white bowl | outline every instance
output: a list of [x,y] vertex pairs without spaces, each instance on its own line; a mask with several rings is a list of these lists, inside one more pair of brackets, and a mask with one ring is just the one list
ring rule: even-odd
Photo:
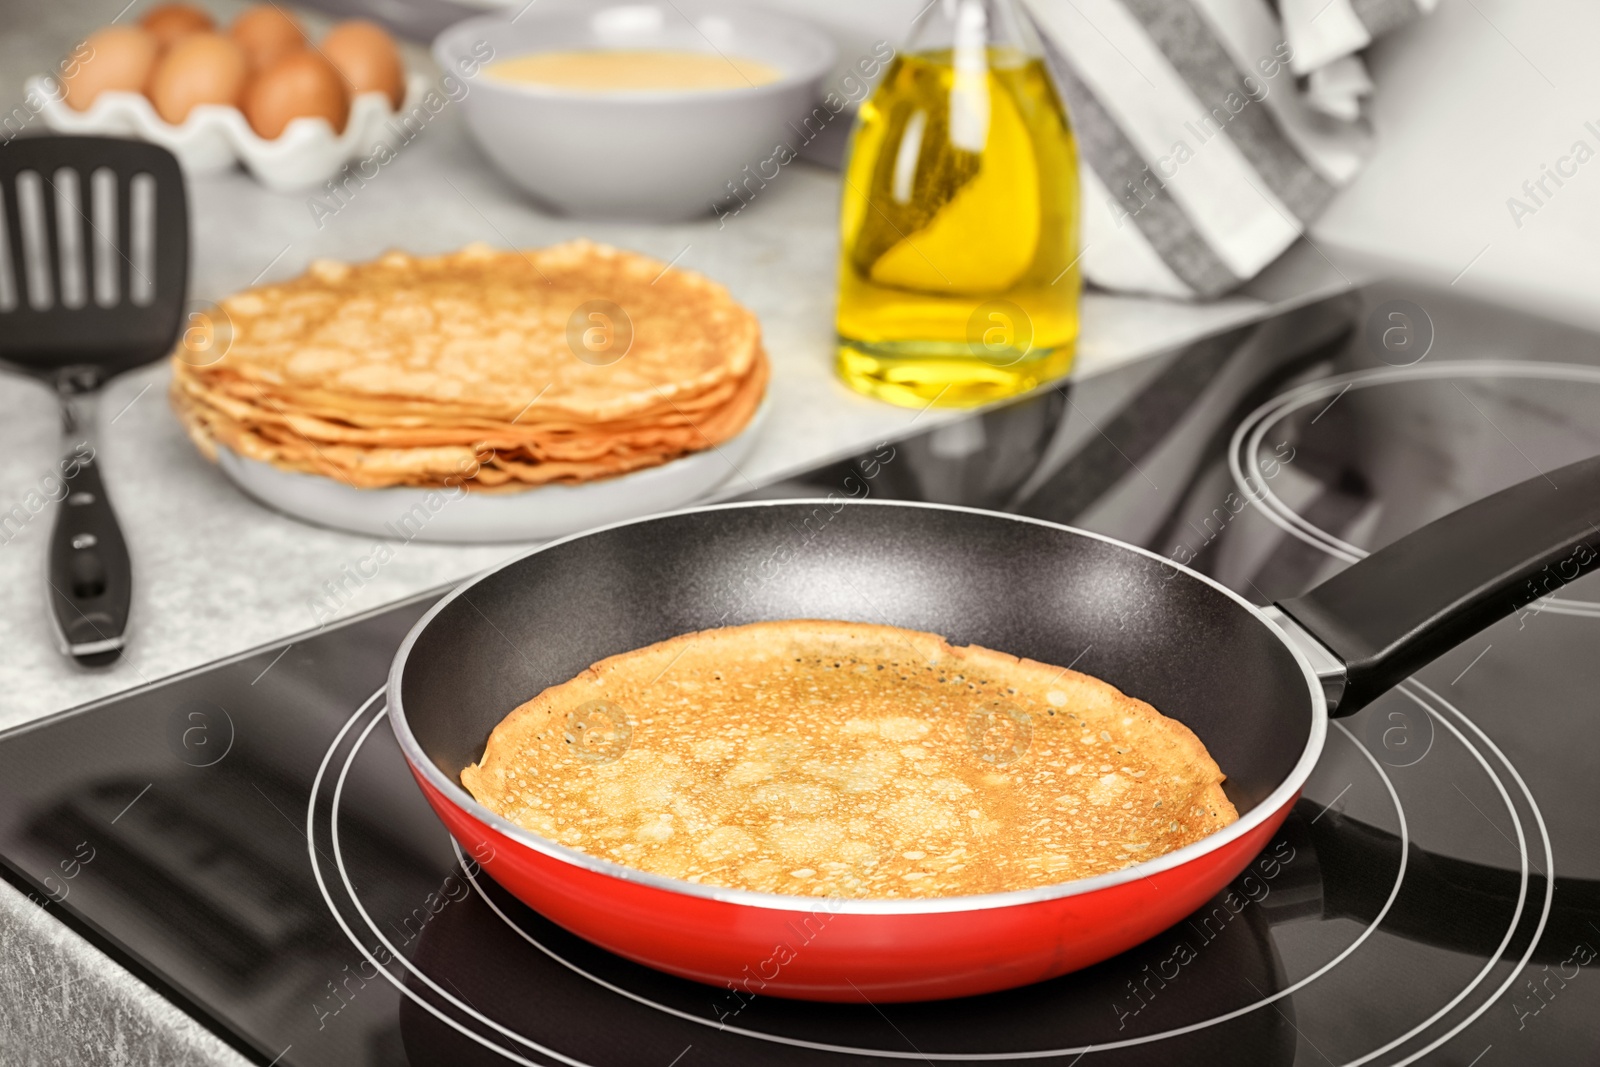
[[734,195],[733,187],[755,173],[747,197],[782,164],[772,157],[781,143],[798,153],[803,121],[819,106],[819,88],[835,61],[836,50],[829,36],[800,20],[722,0],[666,0],[582,10],[525,8],[515,20],[503,15],[474,16],[445,30],[433,44],[435,58],[445,70],[459,70],[486,47],[494,53],[486,65],[529,53],[566,50],[665,49],[723,54],[768,63],[783,73],[777,81],[759,86],[717,90],[594,92],[502,82],[481,70],[463,105],[470,128],[485,153],[509,179],[546,204],[569,214],[675,220],[708,213]]
[[196,105],[182,124],[170,124],[160,117],[147,97],[137,92],[111,91],[101,93],[86,111],[77,111],[65,102],[57,82],[38,75],[27,81],[28,98],[42,100],[40,114],[48,127],[62,133],[136,137],[162,146],[174,153],[185,172],[193,176],[217,173],[241,162],[263,185],[276,191],[296,191],[318,186],[339,174],[346,163],[373,153],[375,142],[394,140],[389,125],[399,115],[415,112],[429,87],[427,80],[415,74],[408,79],[406,101],[397,112],[383,93],[360,93],[352,101],[345,130],[336,134],[326,118],[293,118],[279,137],[268,140],[255,133],[239,108],[212,104]]
[[312,523],[395,541],[483,543],[541,540],[689,504],[729,478],[750,454],[772,402],[767,398],[739,434],[713,449],[692,453],[668,463],[608,479],[575,485],[552,484],[515,493],[478,493],[403,487],[362,489],[319,475],[281,469],[262,461],[245,458],[218,444],[218,461],[225,474],[248,495],[277,510]]

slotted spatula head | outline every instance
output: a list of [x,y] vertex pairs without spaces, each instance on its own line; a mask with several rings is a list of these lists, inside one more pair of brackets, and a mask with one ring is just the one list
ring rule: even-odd
[[184,306],[188,264],[187,200],[181,173],[174,155],[160,146],[134,140],[81,136],[42,136],[14,140],[0,154],[0,361],[53,380],[70,371],[81,388],[164,356],[176,341]]

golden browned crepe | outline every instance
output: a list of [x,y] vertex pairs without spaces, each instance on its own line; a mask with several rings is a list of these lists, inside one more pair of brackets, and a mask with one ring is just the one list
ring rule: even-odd
[[[174,354],[173,405],[197,445],[210,456],[218,442],[249,458],[326,475],[360,486],[456,486],[490,491],[614,476],[725,442],[745,427],[764,395],[768,372],[757,319],[710,279],[637,255],[582,240],[539,250],[505,251],[478,244],[448,255],[421,258],[393,252],[373,262],[355,265],[318,261],[300,278],[243,292],[221,302],[222,355],[194,348],[188,333]],[[573,316],[593,301],[607,301],[624,313],[610,315],[615,331],[633,331],[624,355],[578,358],[571,343]]]
[[491,733],[483,759],[462,771],[462,783],[484,806],[545,837],[608,861],[690,882],[775,893],[852,898],[917,898],[987,893],[1047,885],[1121,869],[1191,843],[1236,820],[1219,768],[1190,729],[1094,677],[976,646],[952,647],[937,635],[862,623],[798,620],[707,630],[609,658],[518,707]]

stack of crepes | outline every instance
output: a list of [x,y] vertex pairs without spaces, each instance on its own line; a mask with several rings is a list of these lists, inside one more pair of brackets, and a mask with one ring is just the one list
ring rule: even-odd
[[363,487],[418,486],[505,492],[555,482],[587,482],[657,465],[733,438],[748,424],[763,398],[768,372],[758,321],[719,285],[699,275],[585,240],[525,252],[474,245],[452,254],[425,259],[395,252],[363,265],[318,261],[297,279],[247,290],[223,300],[210,330],[186,332],[173,357],[172,403],[197,446],[214,460],[219,443],[241,456]]

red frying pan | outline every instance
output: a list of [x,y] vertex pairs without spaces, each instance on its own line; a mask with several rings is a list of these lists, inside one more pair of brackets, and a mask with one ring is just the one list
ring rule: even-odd
[[[603,528],[536,549],[455,590],[416,624],[396,656],[387,686],[391,723],[418,783],[449,831],[506,889],[555,922],[610,951],[664,971],[746,993],[823,1000],[905,1001],[964,996],[1032,983],[1098,962],[1142,942],[1192,912],[1241,872],[1278,830],[1319,757],[1330,714],[1347,716],[1464,638],[1593,568],[1600,559],[1600,461],[1597,457],[1527,481],[1436,521],[1365,559],[1301,597],[1262,610],[1200,574],[1142,549],[1080,530],[982,511],[911,504],[828,501],[759,503],[696,509]],[[696,885],[625,868],[561,846],[489,813],[459,785],[459,771],[480,756],[492,728],[516,705],[604,657],[698,629],[785,618],[837,618],[901,625],[1051,663],[1072,662],[1189,725],[1223,768],[1239,821],[1192,845],[1115,873],[1044,887],[985,895],[913,900],[822,900]]]

